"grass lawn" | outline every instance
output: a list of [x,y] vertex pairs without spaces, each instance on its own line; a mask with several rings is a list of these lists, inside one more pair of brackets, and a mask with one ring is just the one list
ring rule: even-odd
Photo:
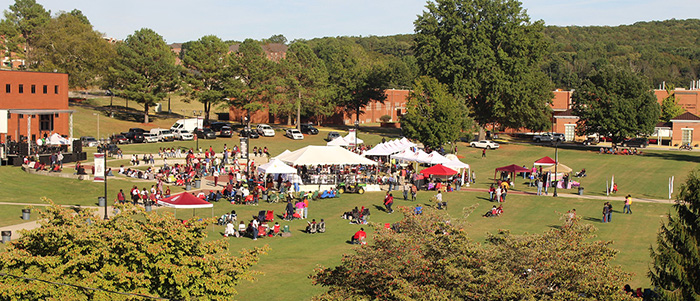
[[[448,210],[452,218],[460,218],[464,207],[479,204],[475,212],[467,218],[469,232],[475,241],[483,243],[487,233],[494,233],[501,229],[508,229],[515,234],[540,233],[561,225],[560,214],[575,207],[583,222],[594,224],[599,230],[595,239],[614,241],[613,247],[620,252],[613,264],[622,266],[624,270],[634,274],[630,284],[634,287],[648,287],[649,283],[646,274],[650,261],[648,248],[655,243],[656,231],[670,209],[671,204],[633,203],[633,215],[621,215],[622,201],[613,201],[614,211],[611,224],[600,223],[600,214],[604,200],[573,199],[517,195],[511,194],[504,206],[506,212],[501,218],[484,218],[480,216],[494,205],[485,198],[486,193],[468,192],[454,192],[443,195],[449,203]],[[239,294],[236,299],[247,300],[263,295],[270,300],[295,300],[308,299],[324,289],[313,286],[307,277],[317,265],[332,266],[339,264],[343,254],[352,253],[353,246],[347,243],[348,238],[362,226],[350,224],[339,216],[357,206],[369,207],[372,213],[369,220],[380,225],[397,221],[402,217],[399,212],[389,215],[379,209],[385,193],[375,192],[362,195],[347,194],[335,199],[317,200],[310,204],[309,219],[325,219],[328,231],[323,234],[307,234],[302,232],[306,225],[306,220],[282,221],[279,216],[275,218],[282,226],[289,225],[293,235],[289,238],[264,238],[253,241],[248,238],[222,238],[224,226],[214,226],[209,239],[227,239],[231,250],[235,255],[240,249],[268,245],[271,250],[253,270],[264,272],[255,283],[243,282],[238,286]],[[283,203],[274,204],[262,203],[258,206],[243,206],[220,202],[215,204],[214,213],[217,217],[231,210],[236,210],[240,221],[248,222],[260,210],[274,210],[276,215],[281,214],[285,208]],[[416,206],[413,202],[403,200],[400,192],[395,192],[396,199],[395,206]],[[432,192],[422,192],[417,196],[420,202],[427,205]],[[194,210],[178,210],[177,218],[191,218]],[[211,209],[197,209],[194,216],[211,217]],[[369,225],[363,226],[370,236],[373,231]],[[158,209],[159,213],[172,212],[172,209]]]
[[0,205],[0,227],[29,222],[32,221],[37,220],[39,216],[39,212],[38,212],[41,208],[32,209],[30,216],[30,220],[22,220],[22,209],[25,209],[26,206],[22,205]]

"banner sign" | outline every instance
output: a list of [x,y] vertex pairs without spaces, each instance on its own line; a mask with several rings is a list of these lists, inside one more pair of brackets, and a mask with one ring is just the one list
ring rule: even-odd
[[95,153],[94,156],[94,182],[104,182],[105,180],[105,154],[103,153]]

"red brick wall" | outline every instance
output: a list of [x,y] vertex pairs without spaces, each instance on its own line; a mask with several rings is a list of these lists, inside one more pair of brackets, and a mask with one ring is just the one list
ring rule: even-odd
[[552,93],[554,93],[554,97],[552,101],[552,105],[551,105],[553,110],[560,110],[562,111],[570,108],[570,102],[573,91],[564,91],[556,90]]
[[[51,73],[16,71],[0,71],[0,109],[47,109],[68,110],[68,75],[63,73]],[[54,117],[54,132],[67,136],[69,135],[69,113],[62,113]],[[14,141],[17,136],[18,114],[12,114],[8,121],[8,134]],[[34,114],[31,121],[31,132],[39,137],[45,133],[49,135],[49,132],[40,132],[40,116]],[[19,135],[27,136],[27,118],[30,116],[23,116],[19,121]],[[6,134],[0,134],[0,141],[4,141],[7,139]],[[19,85],[23,85],[23,93],[19,93]],[[5,87],[10,84],[10,91],[8,94]],[[58,93],[54,93],[56,85],[58,88]],[[32,94],[32,86],[34,86],[35,92]],[[46,86],[46,94],[42,89]]]

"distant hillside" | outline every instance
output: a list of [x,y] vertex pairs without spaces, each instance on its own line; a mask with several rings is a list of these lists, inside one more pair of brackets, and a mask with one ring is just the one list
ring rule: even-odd
[[[554,26],[547,26],[544,33],[551,41],[551,54],[546,59],[542,67],[558,88],[569,89],[598,66],[608,63],[629,67],[642,74],[649,79],[648,85],[656,87],[664,80],[668,84],[674,84],[678,87],[688,87],[690,81],[700,76],[700,19],[690,19],[688,20],[672,20],[648,22],[639,22],[635,24],[611,27],[605,26],[591,26],[587,27],[573,26],[562,27]],[[390,36],[348,37],[314,39],[309,42],[315,43],[328,39],[340,39],[352,41],[378,60],[392,61],[396,57],[409,62],[414,61],[412,49],[414,42],[412,34]],[[409,68],[417,67],[408,64]]]

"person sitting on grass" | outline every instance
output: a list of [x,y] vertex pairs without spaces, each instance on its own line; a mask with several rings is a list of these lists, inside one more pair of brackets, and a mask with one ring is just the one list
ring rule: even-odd
[[315,219],[311,219],[313,220],[310,222],[307,221],[307,225],[308,224],[306,228],[306,232],[311,234],[315,234],[317,231],[317,225]]
[[354,244],[366,244],[365,240],[366,238],[366,233],[364,230],[364,228],[362,228],[354,234],[351,238],[351,243]]
[[239,236],[241,237],[245,235],[246,231],[246,224],[243,222],[245,221],[241,221],[238,227]]
[[224,233],[224,237],[234,236],[238,236],[234,228],[234,227],[233,223],[230,222],[226,224],[226,228]]
[[423,208],[421,205],[422,204],[417,204],[414,210],[414,214],[417,215],[418,215],[422,214]]
[[325,227],[325,223],[324,219],[320,219],[322,220],[317,224],[317,232],[320,233],[325,233],[326,229]]

